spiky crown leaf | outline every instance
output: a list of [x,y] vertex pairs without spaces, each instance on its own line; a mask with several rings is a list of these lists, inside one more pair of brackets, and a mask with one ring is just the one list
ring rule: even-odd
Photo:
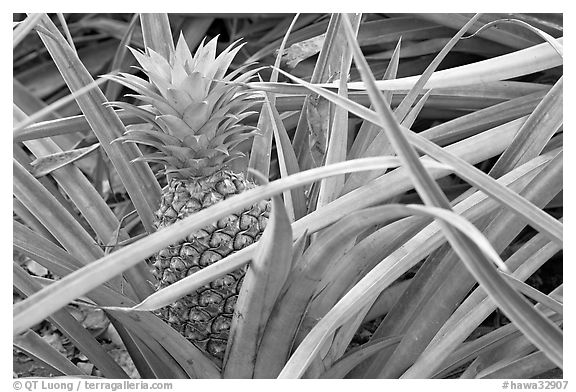
[[206,43],[202,42],[193,57],[181,34],[174,52],[169,61],[151,49],[146,53],[131,49],[148,81],[125,72],[110,78],[135,91],[132,95],[150,106],[138,107],[124,102],[114,102],[110,104],[132,112],[146,123],[127,127],[127,133],[118,140],[154,146],[157,152],[144,155],[139,160],[165,164],[167,174],[180,178],[203,177],[213,173],[243,154],[235,149],[239,143],[252,135],[254,128],[242,124],[242,120],[254,112],[246,111],[257,101],[253,93],[241,90],[240,82],[245,82],[254,75],[257,70],[246,72],[246,67],[242,67],[226,75],[231,62],[243,45],[232,44],[216,57],[217,37]]

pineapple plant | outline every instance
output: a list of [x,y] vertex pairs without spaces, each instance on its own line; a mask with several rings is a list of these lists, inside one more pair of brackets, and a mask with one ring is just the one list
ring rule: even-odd
[[[520,283],[545,263],[561,264],[562,196],[562,77],[552,87],[532,78],[544,62],[548,75],[561,73],[562,40],[556,39],[555,48],[539,43],[540,35],[518,35],[505,55],[474,63],[475,75],[467,64],[436,73],[435,88],[426,93],[410,79],[396,78],[401,46],[397,46],[382,81],[374,81],[346,15],[332,14],[322,50],[313,69],[341,69],[355,84],[354,72],[362,70],[364,85],[347,97],[342,83],[338,96],[320,89],[321,96],[354,117],[318,125],[315,121],[300,121],[301,115],[314,116],[315,102],[304,97],[327,78],[304,77],[311,85],[286,73],[297,84],[249,82],[246,87],[279,95],[262,105],[261,130],[273,131],[279,167],[284,168],[322,144],[315,131],[330,132],[327,167],[338,161],[348,192],[339,194],[339,178],[333,178],[335,187],[318,185],[318,193],[335,194],[333,202],[316,202],[317,197],[284,199],[286,207],[304,207],[300,219],[278,218],[282,208],[274,208],[264,237],[242,251],[242,257],[224,258],[216,266],[250,264],[250,270],[222,275],[235,268],[214,268],[208,280],[194,274],[187,279],[190,295],[183,300],[172,282],[227,253],[226,243],[256,241],[250,224],[259,213],[240,209],[245,205],[324,180],[328,168],[306,170],[298,165],[269,186],[231,197],[178,222],[184,212],[227,197],[222,186],[241,188],[243,176],[233,160],[252,131],[244,122],[254,98],[235,83],[249,79],[244,70],[226,76],[227,63],[236,45],[217,58],[215,43],[202,44],[196,56],[173,46],[168,14],[133,15],[134,22],[140,19],[145,46],[160,52],[135,53],[146,76],[122,75],[116,79],[135,91],[147,106],[116,105],[131,112],[113,110],[105,105],[121,91],[103,92],[93,84],[92,71],[82,64],[83,51],[102,57],[101,44],[113,48],[92,28],[72,48],[51,18],[75,22],[78,16],[28,15],[15,31],[15,39],[40,20],[39,35],[80,108],[67,107],[58,120],[37,121],[41,113],[30,107],[29,74],[44,76],[44,72],[29,72],[29,64],[40,60],[26,53],[14,70],[23,70],[22,83],[15,82],[14,173],[14,248],[62,279],[39,280],[15,262],[13,269],[14,289],[26,298],[14,305],[14,346],[66,376],[131,377],[108,352],[108,339],[98,341],[76,321],[66,305],[80,298],[80,304],[102,307],[141,378],[254,378],[269,377],[374,378],[534,378],[547,369],[562,368],[562,283],[549,293],[532,291]],[[491,278],[477,282],[448,247],[440,227],[421,215],[391,220],[392,204],[414,203],[408,171],[431,181],[422,194],[434,191],[433,180],[445,191],[455,212],[484,231],[515,275],[514,287],[538,304],[534,309],[518,306],[517,295],[502,295],[503,282]],[[396,151],[374,126],[385,123],[387,131],[399,125],[384,116],[378,117],[352,104],[357,100],[380,110],[402,98],[403,91],[386,91],[388,83],[411,90],[410,109],[402,123],[408,129],[417,118],[419,134],[465,161],[454,166],[457,175],[412,168],[393,170],[377,166],[381,174],[370,181],[375,166],[355,160],[377,152],[407,156],[406,151]],[[447,38],[451,31],[437,26],[469,18],[468,14],[397,16],[379,14],[360,19],[365,32],[377,32],[390,22],[399,35],[424,24],[427,38]],[[218,23],[251,43],[244,54],[264,65],[276,46],[278,20],[263,22],[252,15],[236,23]],[[35,325],[46,318],[85,355],[92,370],[68,358],[45,342]],[[84,154],[96,136],[126,191],[119,203],[102,174],[110,163]],[[490,195],[508,188],[534,205],[513,214],[513,202],[495,201]],[[465,183],[472,167],[500,172],[497,182]],[[338,45],[348,43],[354,50],[356,69],[348,73]],[[505,312],[516,307],[510,324],[496,326],[491,316],[500,305]],[[146,282],[149,257],[158,278],[158,296]],[[154,172],[163,165],[168,181],[163,200]],[[316,32],[326,28],[326,16],[306,16]],[[253,147],[268,167],[272,143]],[[175,24],[199,26],[197,16],[176,15]],[[374,326],[361,342],[353,336],[365,321]],[[234,319],[229,334],[223,321],[234,306]],[[226,353],[220,369],[193,346],[202,347],[217,364]],[[543,211],[551,213],[545,225],[533,224]],[[408,61],[401,63],[404,71],[421,75]],[[496,28],[493,38],[516,35]],[[436,149],[431,158],[443,162],[447,157]],[[405,275],[416,264],[423,265],[412,278]],[[158,232],[154,234],[153,211],[158,209]],[[188,35],[198,43],[207,31],[194,33]],[[378,83],[390,101],[386,103],[373,84]],[[379,78],[385,70],[369,59]],[[423,42],[402,43],[421,51]],[[528,76],[528,81],[502,80],[504,70],[507,79]],[[223,172],[219,185],[205,185]],[[371,52],[377,40],[363,41]],[[346,35],[339,40],[338,20]],[[225,226],[240,217],[239,227]],[[95,17],[91,14],[81,20],[87,24]],[[348,189],[346,182],[360,176]],[[278,248],[290,244],[290,253]],[[111,15],[127,23],[126,16]],[[351,340],[362,344],[350,349]],[[242,293],[233,305],[240,285]]]
[[[256,101],[253,93],[240,91],[239,83],[248,79],[255,73],[241,68],[225,76],[227,70],[241,46],[233,44],[216,57],[217,36],[206,44],[202,43],[193,56],[181,35],[170,61],[149,48],[147,53],[132,51],[148,80],[125,73],[112,78],[137,92],[135,97],[150,105],[143,107],[117,102],[111,103],[139,116],[145,123],[131,126],[120,140],[154,147],[155,152],[145,153],[139,160],[164,164],[167,183],[162,192],[160,207],[156,212],[155,223],[158,229],[162,229],[198,211],[254,186],[243,174],[232,169],[230,162],[244,154],[238,150],[238,145],[253,134],[254,128],[242,124],[242,120],[252,113],[247,111]],[[156,289],[161,289],[257,241],[263,232],[269,215],[270,203],[264,200],[224,218],[159,251],[154,257],[153,272],[157,279]],[[216,280],[160,310],[160,316],[196,346],[208,354],[215,363],[221,366],[225,351],[235,304],[246,269],[239,269]]]

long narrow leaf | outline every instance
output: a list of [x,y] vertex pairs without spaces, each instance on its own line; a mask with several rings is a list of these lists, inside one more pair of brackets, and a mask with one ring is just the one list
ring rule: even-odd
[[[299,109],[300,114],[293,141],[294,149],[297,155],[300,168],[304,170],[312,167],[312,159],[310,141],[310,137],[308,113],[310,108],[312,108],[313,97],[306,96],[302,105]],[[313,71],[311,77],[311,83],[319,83],[328,79],[327,71],[330,58],[334,56],[332,53],[334,48],[338,30],[340,23],[340,14],[332,14],[328,23],[325,38]]]
[[[328,311],[337,303],[340,298],[370,270],[378,263],[400,247],[403,246],[429,223],[428,219],[421,217],[410,217],[387,225],[359,242],[355,246],[332,263],[331,267],[326,272],[317,286],[316,292],[300,327],[300,333],[305,336]],[[462,215],[469,219],[468,215]]]
[[[379,132],[379,128],[374,124],[364,120],[349,152],[349,158],[359,158],[368,156],[365,152],[369,145],[371,145],[376,137],[384,132]],[[400,56],[401,39],[399,39],[383,77],[384,80],[395,79],[397,74]],[[392,102],[393,96],[393,92],[391,91],[384,92],[384,97],[388,102]],[[390,144],[386,138],[386,144]],[[372,104],[369,109],[373,110]]]
[[96,89],[106,81],[102,80],[99,80],[83,87],[64,97],[46,106],[21,122],[17,123],[13,130],[14,134],[18,134],[21,130],[37,121],[45,118],[57,110],[74,101],[94,89]]
[[40,19],[43,15],[39,13],[35,13],[37,14],[32,14],[28,15],[24,21],[18,23],[17,27],[13,30],[13,48],[15,48],[26,36],[32,29],[34,29]]
[[[115,166],[145,226],[149,232],[154,232],[153,219],[153,211],[159,198],[160,188],[153,174],[147,165],[143,163],[132,164],[131,161],[141,155],[137,147],[130,144],[110,143],[115,139],[121,136],[125,131],[124,127],[112,109],[104,105],[106,100],[102,92],[98,89],[92,89],[86,94],[78,97],[77,102],[87,119],[100,142]],[[92,78],[77,56],[67,44],[52,22],[45,16],[41,22],[42,26],[52,33],[55,39],[41,35],[41,39],[51,54],[63,77],[73,92],[93,83]]]
[[[486,20],[490,18],[491,14],[486,14],[473,26],[473,30],[477,33],[479,28],[483,30],[478,34],[481,38],[502,44],[515,49],[521,49],[532,46],[535,42],[535,40],[529,40],[519,35],[498,29],[491,28],[485,29],[484,28]],[[424,14],[416,14],[416,17],[428,22],[433,22],[456,29],[458,28],[470,18],[470,14],[454,13],[447,14],[433,13],[428,13]]]
[[[522,336],[521,333],[515,325],[510,323],[486,334],[474,340],[465,343],[448,358],[441,366],[442,371],[435,374],[433,378],[442,378],[454,371],[462,368],[462,366],[470,362],[473,358],[478,358],[486,353],[505,345],[509,342]],[[557,315],[551,315],[550,319],[557,324],[561,321],[561,317]]]
[[[128,235],[123,229],[117,237],[114,233],[121,224],[96,190],[80,170],[74,166],[69,165],[55,170],[52,174],[94,230],[103,244],[107,244],[128,239]],[[154,280],[144,265],[139,265],[127,271],[128,281],[140,299],[144,298],[152,292],[152,288],[148,282]],[[39,158],[49,155],[56,155],[65,154],[53,141],[49,140],[31,141],[25,143],[28,148]]]
[[286,279],[291,268],[292,250],[292,237],[291,222],[287,214],[280,196],[276,195],[272,200],[272,215],[264,233],[259,241],[253,260],[245,276],[235,308],[228,345],[224,362],[223,378],[252,378],[257,375],[257,356],[263,333],[273,306]]
[[[549,69],[562,65],[562,60],[555,50],[548,44],[544,43],[512,53],[466,65],[436,72],[431,77],[424,88],[431,89],[467,85],[509,79]],[[413,76],[391,80],[385,80],[376,82],[377,87],[381,90],[407,90],[414,86],[419,77]],[[273,84],[252,82],[247,85],[255,89],[273,92],[277,90]],[[347,84],[350,90],[365,90],[366,86],[361,82],[352,82]],[[305,90],[301,87],[293,87],[290,92],[305,94]],[[337,88],[336,84],[321,84],[317,87]],[[563,44],[563,37],[556,40],[559,44]]]
[[19,164],[15,161],[13,165],[14,177],[14,194],[50,231],[69,252],[79,260],[86,264],[93,260],[100,258],[104,254],[92,238],[79,224],[38,181]]
[[478,378],[497,379],[509,378],[512,379],[527,379],[536,377],[544,373],[549,370],[556,368],[556,365],[548,359],[546,355],[542,352],[540,351],[530,354],[496,370],[484,375],[482,375]]
[[[257,127],[261,132],[254,136],[248,167],[251,169],[263,174],[267,179],[269,174],[272,144],[273,129],[275,120],[264,106],[264,110],[260,110]],[[280,58],[292,30],[299,15],[296,15],[285,34],[280,46],[275,62],[276,67],[280,67]],[[275,94],[267,94],[265,104],[270,105],[275,107],[276,98]],[[275,83],[278,79],[278,72],[272,72],[270,81]],[[253,179],[250,170],[247,178]],[[278,157],[280,163],[283,157]]]
[[493,177],[497,177],[506,171],[506,167],[513,167],[530,159],[542,151],[544,147],[562,124],[563,102],[563,76],[558,81],[546,95],[530,115],[516,136],[514,142],[502,155],[495,164],[490,173]]
[[[250,159],[248,163],[248,168],[263,174],[267,179],[270,171],[270,158],[272,147],[272,129],[274,120],[266,109],[260,111],[257,128],[260,130],[260,133],[254,136],[252,143],[252,149],[250,153]],[[292,29],[298,18],[297,14],[285,33],[274,63],[278,68],[280,65],[280,58]],[[275,94],[267,94],[266,97],[269,105],[275,106],[276,100]],[[278,81],[278,72],[271,72],[270,81],[274,82]],[[253,179],[250,170],[247,178]],[[281,162],[281,156],[277,159]]]
[[335,378],[340,379],[350,372],[353,368],[366,359],[372,356],[381,350],[393,348],[400,340],[400,337],[389,338],[376,340],[365,344],[352,351],[335,363],[326,372],[321,375],[321,378]]
[[475,35],[497,24],[506,22],[519,25],[533,32],[538,35],[552,46],[561,57],[563,57],[563,46],[557,42],[556,42],[555,38],[543,31],[521,20],[515,19],[502,19],[489,22],[476,31],[473,35],[466,38],[470,38]]
[[[90,266],[77,274],[82,277],[80,285],[73,290],[63,281],[52,286],[59,287],[58,292],[47,302],[16,315],[13,328],[17,330],[25,325],[32,325],[50,313],[144,258],[174,241],[174,239],[186,236],[194,227],[198,228],[216,218],[210,215],[219,210],[222,217],[238,208],[235,202],[250,204],[262,197],[270,197],[275,191],[280,192],[318,178],[318,173],[334,173],[334,168],[346,167],[347,171],[360,170],[358,165],[354,170],[351,162],[316,169],[298,174],[289,179],[277,181],[261,189],[249,191],[245,193],[204,211],[201,216],[195,215],[150,238],[114,253],[98,264]],[[299,236],[306,230],[315,231],[338,219],[351,211],[350,200],[355,200],[352,204],[357,208],[370,205],[387,198],[394,194],[412,188],[401,170],[396,170],[383,177],[382,181],[390,181],[395,184],[394,188],[380,186],[380,181],[376,181],[339,199],[316,213],[308,215],[293,225],[294,236]],[[502,151],[510,141],[518,127],[513,125],[505,125],[448,148],[456,154],[465,156],[471,162],[478,162]],[[448,174],[449,170],[437,168],[431,171],[436,176]],[[382,162],[387,159],[377,158],[361,160],[363,162]],[[370,170],[384,166],[368,166],[364,164],[362,170]],[[129,255],[134,257],[120,265],[118,261],[123,260]],[[197,226],[190,224],[196,218],[200,219]],[[496,133],[500,136],[496,139],[492,136]],[[248,247],[246,251],[252,251],[254,247]],[[228,209],[220,210],[224,206],[230,206]],[[473,145],[472,149],[466,147]],[[373,191],[378,188],[380,192]],[[263,190],[263,194],[257,193]]]
[[[277,110],[267,95],[264,110],[268,111],[269,118],[271,119],[270,124],[272,128],[275,140],[281,176],[285,177],[289,175],[297,173],[300,171],[295,153],[283,123]],[[285,203],[292,221],[300,219],[306,212],[306,199],[303,189],[297,188],[285,193],[284,198]]]
[[[515,333],[510,335],[507,339],[503,339],[500,343],[485,349],[481,352],[460,377],[461,378],[476,378],[483,374],[489,373],[535,351],[535,346],[523,335]],[[562,316],[555,314],[540,304],[534,306],[541,311],[554,322],[559,325],[563,324]],[[556,300],[562,301],[562,284],[550,293],[550,297]],[[480,340],[484,339],[485,335],[476,340]],[[489,335],[497,331],[492,331]],[[500,329],[504,328],[507,326],[499,328]]]
[[73,271],[81,267],[82,263],[61,248],[39,234],[18,222],[13,221],[13,246],[20,251],[50,271],[59,276],[64,276]]
[[[139,19],[139,14],[134,14],[128,26],[124,35],[119,43],[110,67],[110,73],[114,73],[120,71],[124,63],[127,61],[133,62],[132,58],[126,56],[128,52],[128,46],[131,41],[137,23]],[[105,96],[111,101],[115,100],[119,96],[122,86],[116,83],[113,83],[109,81],[106,86],[105,92]]]
[[57,372],[69,376],[86,376],[86,374],[43,339],[31,330],[28,330],[20,336],[14,337],[13,345],[39,360]]
[[175,51],[174,41],[172,35],[169,19],[167,14],[163,13],[142,13],[140,16],[144,41],[144,45],[146,50],[150,49],[163,56],[165,59],[170,60]]
[[530,114],[541,100],[545,93],[544,91],[540,91],[517,98],[476,111],[428,129],[420,133],[423,136],[441,146],[443,146],[473,135],[480,131],[489,127],[498,125]]
[[[443,149],[419,135],[402,128],[405,135],[411,143],[419,149],[438,160],[451,165],[456,169],[458,174],[502,202],[508,207],[517,212],[532,225],[542,231],[546,232],[557,241],[562,241],[562,227],[551,217],[532,205],[524,199],[505,189],[494,185],[494,180],[484,173],[468,164],[461,158],[449,153],[448,149]],[[380,124],[385,128],[386,126],[379,118],[377,114],[370,110],[349,100],[344,99],[335,93],[316,87],[291,75],[284,73],[285,75],[314,92],[321,95],[334,102],[343,105],[350,111],[376,124]],[[382,109],[386,108],[385,104]]]
[[158,356],[164,361],[172,366],[171,370],[180,377],[199,378],[220,378],[220,374],[218,368],[198,349],[175,330],[154,315],[148,313],[140,314],[130,314],[109,309],[111,316],[117,319],[133,331],[152,349],[156,356]]
[[[339,325],[351,317],[355,313],[349,308],[353,305],[356,310],[360,308],[371,300],[371,296],[363,295],[355,301],[354,305],[347,301],[348,297],[353,297],[364,288],[358,284],[350,291],[343,298],[318,324],[303,341],[288,362],[280,374],[279,378],[288,378],[301,376],[303,372],[311,361],[313,355],[317,353],[322,344],[329,335],[334,332]],[[397,205],[393,206],[376,207],[372,210],[361,219],[363,223],[373,223],[372,220],[377,219],[382,219],[385,210],[390,215],[385,218],[391,218],[397,214],[400,215],[405,212],[429,215],[439,218],[450,224],[458,225],[463,224],[463,226],[454,226],[467,235],[472,235],[472,231],[477,229],[471,229],[472,225],[460,217],[442,209],[427,207],[405,206]],[[376,268],[362,280],[367,280],[370,275],[378,275]],[[396,277],[389,273],[385,279],[390,282]],[[479,233],[478,240],[483,241],[483,236]],[[373,281],[370,286],[375,285]],[[376,210],[381,210],[376,214]],[[487,245],[489,249],[491,245]]]
[[[121,368],[108,354],[90,333],[76,321],[75,317],[63,309],[51,315],[51,321],[64,335],[68,337],[77,348],[90,359],[90,361],[102,371],[106,377],[115,378],[128,378],[127,374]],[[13,265],[14,279],[14,284],[17,290],[26,296],[28,296],[35,292],[39,291],[41,287],[38,283],[33,281],[32,277],[16,264]]]
[[[423,280],[428,280],[428,286],[420,295],[421,309],[413,311],[417,316],[406,315],[405,318],[416,317],[415,321],[411,322],[410,330],[405,333],[405,341],[400,345],[404,351],[397,350],[394,356],[390,358],[382,377],[396,377],[408,367],[436,332],[439,326],[446,321],[452,311],[471,288],[474,282],[470,278],[467,272],[457,265],[459,259],[453,254],[445,252],[436,254],[435,258],[444,258],[441,262],[441,267],[445,271],[434,278],[422,270]],[[534,128],[525,128],[526,122],[509,148],[502,154],[508,156],[501,165],[497,163],[490,171],[490,175],[496,177],[505,173],[513,168],[515,159],[530,159],[539,153],[550,136],[554,133],[556,129],[552,123],[549,131],[544,129],[540,132],[533,132]],[[516,218],[507,211],[503,211],[490,222],[490,216],[475,224],[483,230],[499,252],[505,248],[524,227],[523,222]],[[533,203],[542,208],[548,201],[561,187],[557,179],[550,182],[544,181],[532,191],[522,195]],[[427,369],[423,361],[417,365],[419,369],[431,370],[451,351],[444,349],[430,362]],[[374,336],[402,324],[389,314],[386,319],[393,325],[381,324]],[[456,331],[461,330],[465,324],[461,323],[457,327],[450,330],[449,335],[456,336]],[[516,157],[517,153],[507,154],[507,151],[516,151],[527,155]],[[422,373],[418,375],[411,370],[410,377],[425,377]],[[401,313],[406,306],[396,307]],[[459,198],[463,198],[471,192],[467,192]],[[553,192],[547,196],[548,191]],[[465,329],[470,331],[472,327]]]
[[[126,346],[133,350],[138,350],[143,354],[143,359],[149,363],[145,366],[159,376],[174,378],[187,374],[192,377],[218,377],[219,373],[215,369],[214,365],[193,346],[169,326],[150,313],[144,313],[136,317],[126,317],[122,319],[123,325],[130,331],[136,331],[141,340],[131,338]],[[97,287],[86,294],[89,298],[109,310],[118,308],[135,306],[132,301],[119,293],[112,291],[106,284]],[[20,250],[27,252],[39,262],[44,264],[43,260],[48,261],[52,266],[57,265],[60,261],[58,257],[62,252],[55,249],[43,248],[42,241],[37,242],[39,236],[27,235],[37,246],[42,247],[40,251],[36,251],[35,247],[28,243],[17,245]],[[62,266],[55,270],[62,276],[66,276],[72,273],[76,268],[69,269]],[[192,362],[188,361],[192,355],[196,360]],[[41,292],[50,291],[49,286]],[[161,358],[162,363],[157,363],[157,358]],[[129,346],[133,340],[135,347]],[[48,253],[44,253],[45,249],[49,249]],[[143,347],[144,343],[149,349]]]
[[[562,366],[562,333],[558,328],[532,309],[529,303],[522,297],[499,276],[497,272],[486,263],[486,259],[480,255],[467,239],[443,222],[439,222],[443,228],[449,242],[473,276],[482,284],[512,321],[516,322],[521,330],[558,366]],[[389,136],[394,147],[402,159],[410,169],[410,173],[420,197],[428,204],[450,210],[450,206],[445,197],[440,191],[437,185],[419,164],[414,151],[404,138],[401,130],[388,106],[384,102],[377,87],[366,62],[357,44],[354,40],[352,27],[345,15],[344,20],[348,39],[354,51],[356,63],[361,73],[382,122],[394,130],[389,132]],[[469,25],[467,23],[461,30],[466,31]]]
[[406,96],[397,108],[395,113],[399,121],[402,122],[408,113],[416,98],[421,92],[428,81],[441,62],[473,23],[480,17],[480,14],[476,14],[468,21],[464,25],[450,40],[435,57],[422,74]]
[[[326,337],[329,332],[334,330],[339,325],[341,316],[352,312],[362,306],[362,301],[369,300],[369,297],[375,288],[382,288],[386,287],[386,282],[390,283],[403,272],[395,271],[394,268],[400,265],[404,268],[408,268],[422,258],[422,255],[415,255],[411,264],[407,259],[406,252],[409,249],[403,248],[396,258],[392,257],[388,258],[388,263],[383,262],[366,275],[364,279],[356,286],[349,291],[342,299],[320,322],[300,346],[295,355],[299,354],[299,350],[308,350],[312,349],[309,344],[313,341],[314,335]],[[422,251],[422,244],[417,235],[413,240],[414,244],[414,251]],[[293,356],[294,364],[301,362]],[[305,359],[309,356],[307,353],[301,353]],[[323,328],[331,328],[327,330]]]
[[[427,373],[434,367],[439,365],[437,358],[439,352],[449,352],[465,339],[477,325],[496,308],[494,303],[488,299],[487,294],[482,290],[475,290],[464,302],[460,307],[443,326],[418,360],[409,371],[413,374],[424,377],[423,371]],[[560,249],[557,245],[549,242],[545,237],[540,234],[529,241],[513,256],[507,260],[507,264],[514,270],[514,275],[522,279],[527,277]],[[516,269],[521,262],[527,267],[533,266],[524,272]]]
[[[326,152],[325,163],[329,164],[346,160],[348,143],[348,113],[343,107],[335,106],[333,113]],[[321,182],[318,197],[316,208],[320,207],[332,201],[338,197],[344,185],[345,176],[341,176],[327,179]],[[344,39],[343,43],[339,44],[342,55],[338,62],[334,62],[333,65],[340,64],[340,80],[338,94],[346,98],[348,93],[346,83],[346,77],[349,73],[352,62],[352,52]],[[360,24],[361,14],[352,15],[353,28],[356,35]],[[341,31],[339,35],[344,35]]]
[[525,295],[533,300],[538,302],[552,310],[561,315],[563,314],[563,307],[561,303],[548,296],[544,294],[538,290],[515,278],[509,275],[503,274],[506,280],[519,291]]
[[[270,184],[246,191],[199,212],[162,230],[102,258],[97,263],[92,263],[57,282],[41,292],[19,303],[15,307],[14,328],[15,334],[22,331],[73,300],[115,276],[178,239],[187,236],[191,230],[198,229],[211,222],[235,211],[241,206],[248,205],[262,199],[270,197],[280,192],[311,182],[328,175],[336,175],[355,170],[372,170],[376,168],[397,166],[398,162],[397,158],[368,158],[355,162],[350,161],[319,168],[297,174]],[[447,169],[444,166],[429,162],[432,167]],[[293,226],[293,234],[298,237],[303,231],[296,231]],[[241,251],[254,251],[252,246]]]

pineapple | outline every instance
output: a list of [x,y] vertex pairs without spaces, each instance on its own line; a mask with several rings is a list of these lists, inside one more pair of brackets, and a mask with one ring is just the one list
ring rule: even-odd
[[[147,53],[132,51],[149,81],[129,74],[121,74],[113,79],[137,92],[136,97],[149,105],[141,107],[119,102],[113,104],[130,111],[142,118],[146,123],[131,126],[120,140],[154,147],[156,151],[142,156],[141,160],[164,164],[168,184],[162,191],[161,204],[156,213],[156,226],[160,229],[253,186],[243,175],[232,170],[229,163],[243,154],[236,149],[239,143],[252,135],[254,128],[242,125],[241,121],[252,113],[247,111],[255,101],[254,94],[242,90],[238,83],[249,79],[256,71],[248,72],[241,68],[225,76],[230,63],[241,47],[233,44],[216,57],[216,37],[207,44],[202,43],[193,57],[184,39],[181,35],[170,62],[150,49]],[[263,232],[269,215],[270,206],[268,201],[262,201],[243,210],[219,220],[158,252],[153,263],[154,273],[158,280],[157,289],[163,288],[257,241]],[[245,272],[243,268],[218,279],[160,310],[160,316],[220,366],[224,356],[235,304]]]

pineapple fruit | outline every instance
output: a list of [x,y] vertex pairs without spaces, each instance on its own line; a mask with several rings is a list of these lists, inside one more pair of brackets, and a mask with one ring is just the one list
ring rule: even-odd
[[[242,90],[238,83],[246,80],[255,74],[242,68],[225,75],[234,57],[242,46],[233,44],[216,57],[216,38],[198,48],[193,57],[182,35],[169,61],[151,49],[146,53],[132,51],[148,81],[126,73],[112,78],[138,93],[135,97],[149,105],[141,107],[119,102],[113,104],[138,115],[145,123],[128,127],[127,133],[119,140],[153,146],[156,152],[146,153],[139,160],[164,164],[168,184],[162,191],[160,208],[156,211],[156,226],[160,229],[253,186],[243,175],[232,170],[229,162],[242,155],[237,149],[238,144],[253,134],[253,128],[240,123],[252,112],[246,112],[255,102],[254,94]],[[269,215],[270,205],[268,201],[261,201],[243,210],[219,220],[158,252],[153,263],[154,273],[158,280],[157,289],[163,288],[257,241],[263,232]],[[160,310],[160,316],[220,366],[224,356],[235,304],[245,272],[243,268],[218,279]]]

